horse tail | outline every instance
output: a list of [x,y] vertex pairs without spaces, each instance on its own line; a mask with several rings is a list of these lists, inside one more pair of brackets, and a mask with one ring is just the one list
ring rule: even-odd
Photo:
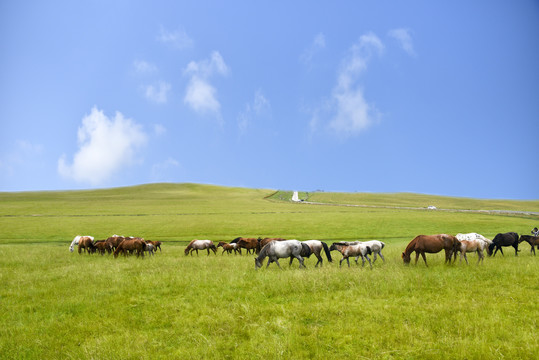
[[385,247],[385,243],[380,241],[381,245],[381,249],[383,249]]
[[328,245],[325,242],[321,242],[322,245],[326,254],[328,261],[328,262],[332,262],[331,251],[330,253]]

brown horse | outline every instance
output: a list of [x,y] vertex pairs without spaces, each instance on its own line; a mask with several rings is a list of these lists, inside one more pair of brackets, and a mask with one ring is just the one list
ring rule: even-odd
[[460,244],[456,237],[445,234],[439,234],[437,235],[419,235],[412,240],[408,245],[402,255],[403,260],[405,264],[409,264],[411,260],[410,256],[412,252],[416,252],[415,264],[416,265],[420,254],[428,268],[425,253],[437,253],[445,249],[445,263],[451,263],[451,255],[457,251]]
[[263,238],[259,238],[257,239],[258,243],[256,250],[256,253],[259,254],[261,249],[266,245],[271,242],[274,241],[284,241],[287,239],[279,238],[267,238],[261,239]]
[[229,254],[231,254],[233,250],[235,255],[236,253],[237,255],[238,251],[241,256],[241,249],[238,245],[237,243],[227,244],[229,243],[223,242],[222,241],[218,243],[217,248],[220,247],[224,248],[223,249],[222,255],[226,252]]
[[114,252],[114,256],[116,259],[121,252],[125,257],[128,254],[126,253],[136,251],[137,257],[141,256],[144,257],[144,251],[146,247],[146,243],[141,239],[136,238],[132,239],[127,239],[121,242],[118,246]]
[[521,235],[519,239],[519,243],[523,241],[524,241],[528,242],[531,246],[530,253],[534,252],[533,253],[534,257],[536,255],[534,246],[535,247],[536,245],[539,250],[539,236],[523,235]]
[[254,253],[257,249],[258,243],[258,240],[255,238],[248,238],[238,237],[231,241],[231,244],[237,243],[238,247],[241,248],[245,248],[247,252],[247,254],[251,253],[251,249]]
[[110,244],[105,240],[97,240],[99,241],[95,241],[94,246],[96,248],[97,252],[104,256],[106,250],[110,255],[112,252],[112,248]]
[[120,244],[120,243],[126,239],[125,237],[117,235],[112,235],[114,236],[109,237],[106,241],[110,246],[113,250],[117,250],[116,249]]
[[95,247],[93,243],[93,238],[88,236],[83,236],[79,238],[78,249],[78,253],[81,254],[81,249],[83,249],[88,252],[88,254],[95,252]]

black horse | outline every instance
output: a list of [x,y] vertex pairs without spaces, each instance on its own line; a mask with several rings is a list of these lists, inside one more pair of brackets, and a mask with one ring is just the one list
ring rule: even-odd
[[[494,256],[499,251],[503,254],[502,246],[513,246],[515,250],[515,255],[517,256],[519,251],[518,248],[519,241],[519,237],[517,233],[513,232],[506,233],[498,233],[494,238],[488,248],[487,252],[489,256]],[[493,254],[493,251],[496,246],[496,250]]]
[[537,246],[539,250],[539,236],[521,235],[519,241],[519,243],[523,241],[529,242],[528,243],[531,245],[530,254],[532,251],[535,256],[535,248],[533,247]]

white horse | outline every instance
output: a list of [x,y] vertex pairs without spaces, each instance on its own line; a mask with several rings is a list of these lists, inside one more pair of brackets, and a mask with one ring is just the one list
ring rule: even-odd
[[275,262],[280,269],[281,267],[278,261],[279,258],[286,258],[293,257],[299,260],[300,264],[299,268],[305,267],[303,258],[301,254],[303,250],[310,256],[311,251],[308,245],[296,240],[286,240],[284,241],[273,241],[264,246],[261,250],[259,254],[255,259],[255,269],[260,268],[264,259],[267,257],[269,258],[266,268],[269,266],[271,262]]
[[478,256],[478,264],[483,261],[484,258],[483,251],[488,249],[488,247],[492,241],[486,238],[482,235],[477,233],[472,233],[462,234],[460,233],[455,236],[460,242],[460,261],[461,263],[463,256],[467,264],[468,264],[466,253],[469,252],[477,252]]
[[210,248],[216,255],[216,247],[212,240],[197,240],[195,239],[190,242],[185,250],[185,255],[187,255],[191,253],[195,250],[198,256],[198,250],[201,250],[206,249],[208,253],[209,256],[210,252]]
[[329,250],[331,251],[336,250],[340,252],[344,256],[340,261],[340,266],[342,266],[342,262],[346,259],[346,260],[350,268],[349,257],[356,257],[356,265],[360,255],[362,259],[362,266],[366,265],[365,264],[365,258],[367,259],[371,268],[372,268],[372,264],[370,259],[367,255],[372,254],[372,250],[370,246],[366,245],[362,242],[357,241],[355,242],[334,242],[331,246]]
[[94,238],[94,237],[86,235],[86,236],[77,235],[73,240],[69,248],[70,252],[74,252],[74,246],[79,244],[79,242],[82,237],[87,237],[91,239],[93,242]]

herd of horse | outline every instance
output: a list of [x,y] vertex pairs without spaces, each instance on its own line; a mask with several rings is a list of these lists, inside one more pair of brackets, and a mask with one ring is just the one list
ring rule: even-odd
[[[216,246],[212,240],[192,240],[185,249],[185,256],[206,249],[208,256],[212,250],[215,255],[219,247],[223,249],[222,254],[242,254],[242,249],[248,253],[253,253],[257,255],[255,259],[255,269],[262,267],[262,262],[268,257],[267,267],[274,262],[280,267],[278,259],[290,258],[290,266],[294,259],[298,259],[300,268],[305,267],[304,260],[314,254],[317,259],[316,267],[323,264],[322,251],[326,255],[328,262],[332,262],[331,251],[341,252],[340,267],[345,260],[350,268],[350,257],[355,258],[356,265],[361,256],[363,267],[367,259],[371,269],[378,256],[385,262],[381,251],[386,245],[382,242],[377,240],[363,241],[348,241],[334,242],[329,246],[325,242],[318,240],[309,240],[303,241],[278,238],[249,238],[237,237],[229,243],[220,241]],[[491,240],[477,233],[458,234],[454,236],[446,234],[426,235],[418,235],[408,244],[401,256],[405,265],[410,263],[412,253],[416,252],[415,265],[421,255],[427,267],[426,254],[445,251],[445,263],[455,262],[458,253],[468,264],[467,253],[477,252],[479,265],[484,259],[484,251],[490,256],[495,256],[499,250],[503,256],[503,247],[513,247],[517,256],[519,251],[518,247],[521,242],[525,241],[529,243],[531,247],[530,251],[535,255],[535,247],[539,248],[539,235],[519,235],[515,232],[499,233]],[[78,244],[78,253],[81,254],[83,250],[90,254],[97,252],[101,254],[112,253],[116,259],[121,253],[125,256],[136,253],[137,257],[143,257],[146,250],[151,256],[158,248],[161,252],[161,242],[145,240],[143,238],[114,235],[108,239],[95,241],[92,236],[76,236],[70,246],[70,251],[74,252],[74,246]],[[374,255],[372,263],[368,255]]]
[[[378,255],[385,261],[381,251],[386,245],[379,240],[345,242],[333,242],[329,247],[325,242],[318,240],[310,240],[302,241],[277,238],[248,238],[238,237],[229,243],[219,242],[217,246],[210,240],[192,240],[185,249],[185,256],[201,250],[206,250],[209,256],[211,250],[216,255],[218,246],[223,248],[222,254],[232,252],[241,254],[242,248],[248,253],[253,252],[258,255],[255,259],[255,269],[260,268],[266,257],[268,258],[267,267],[274,262],[280,267],[278,259],[283,258],[289,258],[291,265],[294,259],[298,259],[300,268],[305,267],[303,259],[314,254],[318,260],[315,267],[323,263],[321,253],[324,249],[328,261],[332,262],[331,251],[337,250],[342,256],[339,265],[345,260],[350,268],[349,258],[353,257],[358,265],[358,258],[362,257],[362,267],[368,261],[371,268]],[[411,253],[416,252],[415,265],[421,255],[427,267],[426,253],[436,253],[445,250],[445,263],[455,262],[458,254],[460,253],[460,262],[464,258],[468,265],[467,253],[477,252],[479,265],[484,259],[485,250],[489,256],[495,256],[499,250],[503,256],[503,247],[513,246],[516,256],[519,251],[518,246],[523,241],[529,242],[532,251],[535,256],[535,247],[539,247],[539,236],[519,235],[513,231],[507,233],[499,233],[491,240],[477,233],[458,234],[454,236],[446,234],[426,235],[418,235],[408,244],[401,256],[405,265],[411,263]],[[373,255],[374,259],[372,263],[368,255]]]
[[136,253],[137,258],[138,256],[144,257],[144,252],[148,252],[151,257],[158,248],[161,252],[161,242],[148,240],[138,237],[127,237],[118,235],[114,235],[104,240],[100,240],[94,241],[94,237],[89,235],[83,236],[79,235],[74,238],[70,246],[70,251],[74,253],[74,247],[78,245],[78,252],[80,255],[83,251],[89,254],[98,253],[102,255],[106,253],[113,254],[116,259],[121,253],[125,256]]

